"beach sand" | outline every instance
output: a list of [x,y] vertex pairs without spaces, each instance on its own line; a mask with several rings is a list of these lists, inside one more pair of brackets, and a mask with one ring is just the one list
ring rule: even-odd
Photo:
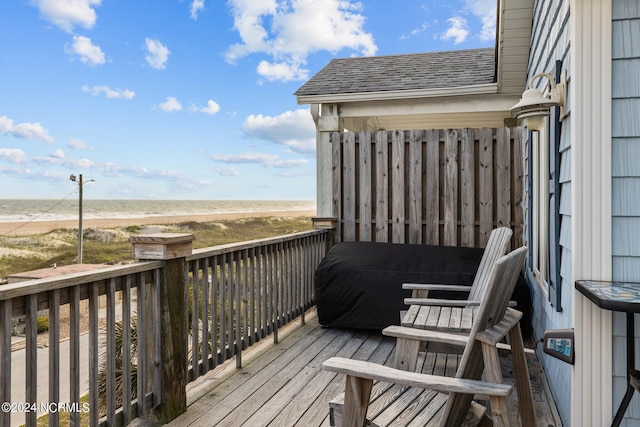
[[[214,214],[190,215],[146,217],[130,218],[83,219],[83,229],[96,228],[105,229],[141,225],[161,225],[194,221],[199,222],[211,222],[244,218],[267,217],[313,217],[317,213],[312,210],[302,210],[298,211],[281,211]],[[78,229],[78,220],[62,220],[60,221],[35,221],[27,223],[13,222],[0,223],[0,236],[12,237],[23,236],[28,236],[47,233],[53,230],[62,228],[73,229]]]

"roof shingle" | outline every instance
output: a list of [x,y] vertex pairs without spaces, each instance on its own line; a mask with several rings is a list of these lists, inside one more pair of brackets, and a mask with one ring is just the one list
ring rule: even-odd
[[371,92],[450,88],[495,83],[495,49],[490,48],[479,49],[400,55],[334,59],[295,92],[296,96]]

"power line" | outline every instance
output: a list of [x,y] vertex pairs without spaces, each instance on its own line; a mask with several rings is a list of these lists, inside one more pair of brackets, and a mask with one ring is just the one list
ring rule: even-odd
[[69,198],[70,196],[78,191],[79,190],[75,189],[74,190],[58,201],[56,203],[46,210],[42,212],[37,216],[26,222],[10,230],[3,234],[2,233],[2,237],[9,237],[9,234],[14,232],[19,229],[33,222],[39,218],[53,209],[65,200]]

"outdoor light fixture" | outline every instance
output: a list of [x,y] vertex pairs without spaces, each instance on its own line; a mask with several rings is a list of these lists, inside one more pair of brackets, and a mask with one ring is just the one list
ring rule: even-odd
[[[520,101],[510,109],[512,115],[525,122],[522,125],[533,131],[540,131],[544,126],[546,121],[546,117],[550,115],[550,108],[560,106],[560,119],[565,117],[566,92],[567,84],[565,70],[561,75],[560,82],[556,83],[554,78],[551,74],[545,73],[540,73],[535,75],[529,80],[528,89],[523,93]],[[548,95],[544,94],[543,90],[533,88],[533,82],[537,79],[543,77],[547,78],[551,87]]]

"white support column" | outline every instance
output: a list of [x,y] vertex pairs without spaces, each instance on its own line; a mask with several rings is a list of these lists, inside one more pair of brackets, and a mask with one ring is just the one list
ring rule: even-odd
[[[596,0],[571,0],[570,8],[571,44],[571,79],[570,83],[571,109],[571,132],[572,204],[571,208],[573,280],[589,279],[608,280],[612,278],[611,184],[611,65],[611,2]],[[610,425],[613,417],[612,392],[612,337],[611,312],[598,308],[574,289],[573,294],[573,322],[575,329],[575,346],[576,362],[572,370],[571,424],[577,426],[597,426]]]
[[333,216],[332,207],[332,152],[330,139],[333,132],[338,131],[342,131],[342,120],[339,116],[338,107],[336,104],[321,104],[321,114],[317,115],[318,109],[317,104],[311,106],[312,114],[316,123],[317,134],[316,138],[317,144],[316,154],[317,172],[317,211],[316,215],[321,218],[328,218]]

